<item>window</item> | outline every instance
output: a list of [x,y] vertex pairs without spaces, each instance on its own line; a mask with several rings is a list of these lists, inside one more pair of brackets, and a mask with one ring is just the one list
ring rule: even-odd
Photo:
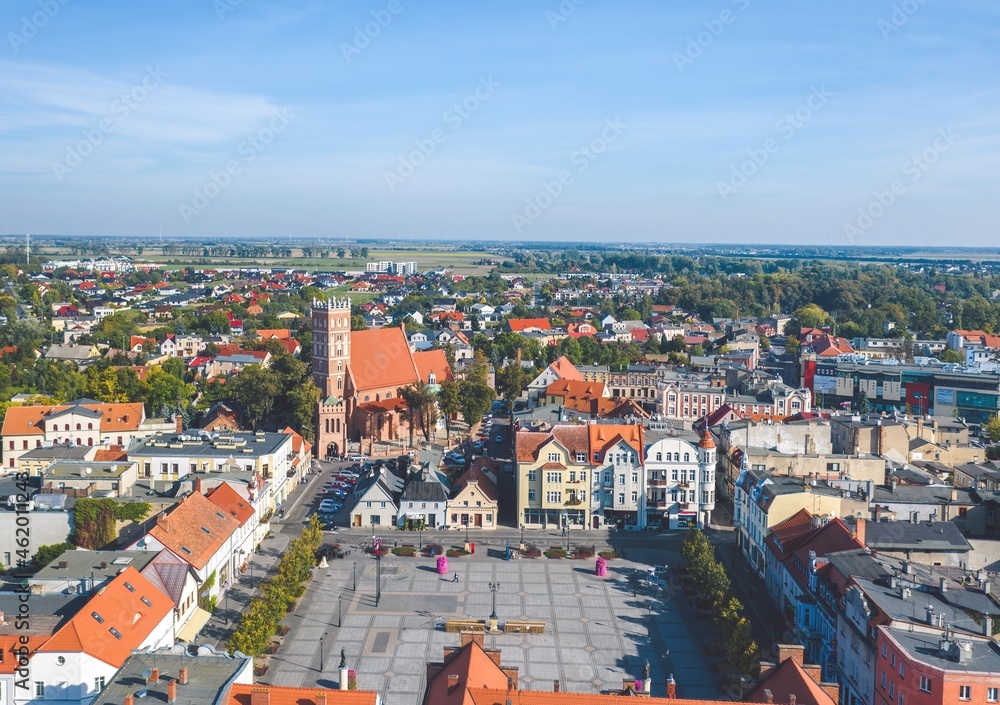
[[899,668],[899,674],[901,678],[905,678],[905,665],[902,663],[900,663]]
[[890,664],[891,666],[895,667],[896,663],[895,653],[891,653],[889,658]]
[[528,473],[528,478],[527,476],[528,481],[532,481],[532,482],[537,480],[537,472],[534,470],[530,470]]
[[551,483],[562,484],[562,476],[561,472],[546,472],[546,482]]
[[625,475],[626,474],[622,473],[618,475],[618,483],[622,485],[626,484],[625,483]]
[[561,503],[561,492],[556,491],[546,492],[546,501],[550,503]]
[[577,452],[575,457],[577,463],[585,463],[586,461],[586,457],[587,457],[585,452]]
[[91,616],[99,623],[103,623],[104,619],[96,612],[92,612]]
[[919,682],[919,687],[920,691],[927,693],[931,693],[931,682],[929,678],[920,675]]
[[638,483],[638,473],[633,473],[632,476],[632,483],[634,484]]
[[662,453],[659,453],[659,451],[656,455],[656,460],[658,461],[662,461]]
[[534,489],[529,489],[528,492],[528,501],[532,502],[536,501],[536,490]]
[[894,698],[895,696],[895,689],[894,682],[889,682],[888,694],[890,699]]
[[95,678],[94,683],[94,688],[96,693],[100,692],[104,689],[105,685],[105,676],[100,676]]
[[113,627],[112,626],[109,630],[109,631],[115,638],[119,640],[123,638],[121,634],[118,630]]
[[1000,688],[996,687],[987,687],[987,702],[998,702],[1000,699]]
[[634,492],[634,490],[631,494],[631,502],[633,503],[637,502],[637,492]]
[[685,462],[689,462],[690,460],[690,453],[685,453],[684,456],[684,460]]
[[380,515],[376,514],[372,514],[370,517],[370,524],[373,526],[379,526],[380,524]]
[[41,698],[45,698],[45,685],[43,681],[35,681],[34,683],[35,697]]
[[549,462],[560,462],[560,454],[557,452],[550,452],[547,456]]
[[959,700],[967,701],[971,699],[971,686],[967,685],[959,685]]
[[883,644],[882,649],[882,657],[885,658],[887,657],[887,646]]

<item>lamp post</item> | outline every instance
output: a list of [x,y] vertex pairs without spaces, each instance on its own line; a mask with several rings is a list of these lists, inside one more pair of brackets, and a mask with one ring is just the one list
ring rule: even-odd
[[465,515],[463,522],[465,526],[465,543],[468,544],[469,542],[469,519],[468,515]]
[[562,514],[562,516],[564,527],[564,534],[567,540],[566,543],[566,551],[568,555],[570,551],[570,542],[569,529],[570,525],[568,512],[564,511]]
[[491,593],[492,601],[492,612],[490,616],[490,632],[496,632],[497,628],[498,617],[496,611],[496,594],[500,587],[500,583],[489,582],[489,589]]
[[343,596],[342,594],[338,596],[338,628],[342,627],[342,600]]
[[524,534],[525,526],[522,522],[520,525],[520,542],[519,549],[523,551],[524,545]]
[[422,540],[423,520],[418,521],[418,553],[422,548]]
[[322,674],[323,666],[323,651],[324,639],[325,635],[321,635],[319,643],[320,661],[320,665],[319,670]]
[[352,588],[352,592],[356,592],[356,562],[354,562],[352,566],[352,575],[353,579]]

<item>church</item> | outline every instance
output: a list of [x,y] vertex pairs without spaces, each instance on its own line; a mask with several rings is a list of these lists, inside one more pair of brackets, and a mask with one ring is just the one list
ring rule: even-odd
[[351,310],[350,299],[334,299],[326,301],[314,300],[311,310],[312,330],[312,379],[321,392],[317,417],[316,452],[320,457],[344,454],[348,441],[385,441],[409,438],[404,414],[406,406],[399,394],[399,389],[420,382],[435,384],[454,377],[444,351],[439,349],[413,353],[409,347],[404,328],[398,327],[351,331]]

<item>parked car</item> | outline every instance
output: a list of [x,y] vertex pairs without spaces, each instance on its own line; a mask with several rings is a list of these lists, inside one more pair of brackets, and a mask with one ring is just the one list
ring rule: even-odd
[[363,462],[367,460],[367,457],[362,454],[352,453],[347,456],[347,460],[351,462]]
[[503,441],[503,436],[501,435],[496,435],[494,438],[494,442],[498,443],[502,443]]
[[336,504],[335,499],[330,498],[321,500],[319,508],[321,512],[326,511],[331,512],[335,512],[339,507],[335,510]]

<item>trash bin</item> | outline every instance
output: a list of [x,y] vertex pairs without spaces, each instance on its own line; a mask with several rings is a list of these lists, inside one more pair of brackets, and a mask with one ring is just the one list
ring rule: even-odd
[[470,542],[470,553],[474,554],[475,552],[475,542]]

